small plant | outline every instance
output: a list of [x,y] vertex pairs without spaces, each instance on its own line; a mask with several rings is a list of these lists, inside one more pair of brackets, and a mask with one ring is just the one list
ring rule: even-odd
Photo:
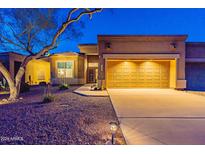
[[44,94],[43,101],[41,102],[45,103],[49,103],[53,101],[54,101],[54,97],[51,93],[51,87],[49,82],[46,87],[44,89]]
[[49,103],[53,101],[54,101],[54,96],[52,95],[48,95],[44,96],[44,97],[42,102],[45,103]]
[[65,90],[69,89],[69,85],[67,84],[62,84],[60,85],[59,86],[59,90]]
[[100,88],[95,84],[93,85],[91,85],[91,91],[97,91],[102,89]]

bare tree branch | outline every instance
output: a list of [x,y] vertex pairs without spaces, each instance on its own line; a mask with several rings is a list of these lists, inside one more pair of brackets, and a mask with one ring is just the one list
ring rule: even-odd
[[73,9],[68,13],[68,17],[67,19],[57,31],[52,40],[51,44],[46,46],[42,49],[36,54],[32,56],[33,55],[26,57],[26,58],[22,64],[21,67],[25,67],[28,62],[32,59],[34,59],[38,58],[43,55],[50,50],[55,46],[56,42],[59,37],[65,30],[69,25],[77,21],[84,15],[91,15],[95,13],[100,12],[103,10],[101,9],[87,10],[87,9],[79,14],[78,16],[72,19],[71,17],[73,13],[77,11],[78,10],[80,9]]
[[[50,12],[45,12],[46,10],[21,9],[21,11],[17,9],[12,10],[9,16],[11,20],[8,22],[11,22],[10,30],[8,30],[8,27],[2,27],[0,34],[0,38],[1,48],[2,50],[3,45],[7,45],[7,48],[20,48],[22,53],[22,50],[27,52],[31,55],[26,56],[21,65],[16,75],[14,80],[8,70],[7,70],[0,61],[0,71],[5,77],[9,84],[10,91],[10,95],[9,100],[16,100],[19,95],[20,87],[23,75],[24,75],[26,65],[30,60],[39,58],[46,53],[51,50],[55,48],[59,45],[59,39],[62,34],[67,34],[66,30],[70,25],[70,30],[73,34],[73,23],[77,22],[83,15],[88,15],[90,19],[94,13],[101,12],[103,9],[82,9],[74,8],[69,11],[66,18],[65,22],[62,23],[55,33],[57,23],[54,16],[52,16],[52,10],[48,10]],[[7,21],[7,12],[4,12],[5,21]],[[12,25],[18,25],[14,31]],[[33,54],[33,50],[37,49],[38,52]],[[47,44],[47,45],[40,44],[43,42]],[[43,47],[39,51],[39,46]],[[35,43],[35,49],[32,49]],[[47,43],[49,39],[51,43]],[[75,34],[78,31],[74,31]],[[50,36],[53,35],[53,37]],[[43,39],[42,37],[43,34]]]
[[9,43],[15,46],[21,48],[19,49],[25,50],[25,48],[11,40],[1,34],[0,33],[0,37],[5,40]]

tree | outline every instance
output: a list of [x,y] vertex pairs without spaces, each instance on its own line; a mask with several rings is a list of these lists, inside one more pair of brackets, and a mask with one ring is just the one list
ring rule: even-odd
[[76,35],[78,35],[78,31],[76,31],[76,27],[75,23],[80,20],[83,16],[87,15],[91,19],[93,14],[97,13],[102,11],[102,9],[81,9],[75,8],[67,11],[67,13],[65,21],[60,23],[56,22],[56,11],[58,10],[52,9],[20,9],[8,10],[0,12],[0,24],[2,25],[0,28],[0,47],[8,51],[18,51],[27,53],[27,55],[23,61],[14,79],[12,79],[11,75],[0,61],[0,71],[6,79],[8,83],[10,90],[10,95],[8,101],[15,101],[19,96],[20,87],[22,78],[25,72],[25,68],[27,64],[30,60],[39,58],[44,55],[51,50],[57,47],[61,38],[63,34],[66,34],[65,37]]

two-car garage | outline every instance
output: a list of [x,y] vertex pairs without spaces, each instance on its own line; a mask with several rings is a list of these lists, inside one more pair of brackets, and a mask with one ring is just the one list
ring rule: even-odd
[[106,89],[109,88],[120,88],[118,89],[127,88],[163,88],[182,89],[186,89],[185,65],[186,51],[185,40],[187,39],[187,35],[99,35],[98,38],[99,68],[98,75],[98,86]]
[[174,85],[176,81],[176,68],[175,61],[173,60],[154,60],[156,61],[148,60],[107,60],[106,63],[106,88],[168,88]]

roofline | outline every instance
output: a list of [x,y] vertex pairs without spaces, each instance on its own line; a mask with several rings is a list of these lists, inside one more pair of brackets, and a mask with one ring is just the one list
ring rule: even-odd
[[184,44],[188,47],[205,47],[205,42],[187,42]]
[[87,44],[78,44],[79,48],[81,46],[97,46],[97,44],[95,43],[89,43]]
[[205,42],[186,42],[186,44],[205,44]]
[[183,41],[185,42],[188,37],[188,35],[98,35],[97,37],[98,41],[106,41],[106,39],[111,40],[117,40],[115,41],[119,40],[134,41],[140,42],[143,41],[147,42],[152,41]]
[[68,51],[69,52],[65,52],[53,53],[48,56],[49,57],[55,55],[64,54],[68,53],[72,53],[76,55],[80,55],[79,54],[78,52]]
[[103,35],[99,34],[101,35],[97,35],[97,37],[174,37],[172,36],[177,37],[188,37],[188,34],[179,34],[181,35],[177,34],[173,34],[169,35],[168,34],[160,35],[155,34],[157,35],[145,35],[141,34],[137,35],[139,34],[135,35],[130,34],[132,35],[127,34],[129,35],[125,34],[127,35],[120,34],[118,35],[114,35],[110,34],[112,35],[107,34],[109,35],[105,35],[101,34]]
[[0,54],[11,54],[9,53],[16,54],[22,56],[26,56],[26,55],[15,52],[11,51],[6,52],[8,51],[4,52],[0,52]]

